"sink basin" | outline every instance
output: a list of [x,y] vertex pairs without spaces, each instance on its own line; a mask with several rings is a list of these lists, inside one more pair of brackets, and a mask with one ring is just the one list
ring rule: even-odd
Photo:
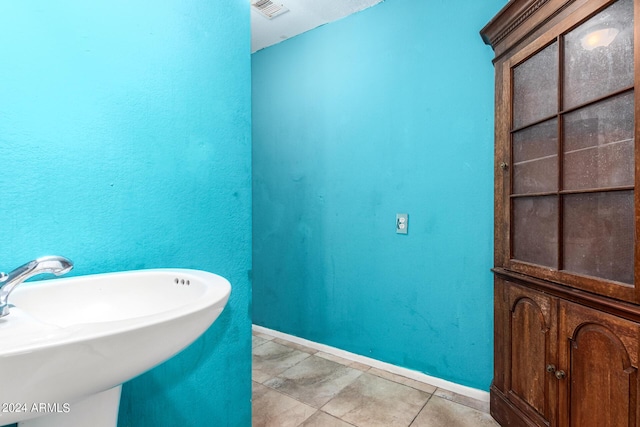
[[[10,296],[10,315],[0,318],[0,380],[0,402],[8,407],[0,408],[0,426],[37,417],[46,421],[43,425],[56,425],[45,418],[77,416],[81,408],[96,416],[91,405],[81,403],[95,395],[112,389],[165,361],[186,347],[206,331],[222,311],[230,295],[231,285],[223,277],[203,271],[182,269],[152,269],[127,272],[110,273],[26,283],[17,287]],[[74,422],[62,420],[59,425],[72,426]],[[118,390],[115,407],[117,419]]]

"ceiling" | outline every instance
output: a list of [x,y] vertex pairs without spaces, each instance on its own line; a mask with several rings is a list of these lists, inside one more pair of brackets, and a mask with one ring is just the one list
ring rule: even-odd
[[282,6],[289,10],[270,19],[260,14],[255,7],[251,7],[251,48],[252,52],[265,48],[327,23],[337,20],[372,6],[383,0],[250,0],[252,5],[257,3],[271,11]]

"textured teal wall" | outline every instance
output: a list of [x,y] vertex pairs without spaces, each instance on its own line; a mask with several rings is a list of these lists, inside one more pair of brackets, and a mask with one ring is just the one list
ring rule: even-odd
[[[254,234],[253,305],[254,323],[487,391],[492,377],[492,233],[493,83],[492,50],[482,42],[478,32],[504,4],[506,0],[448,2],[439,0],[386,0],[375,7],[252,54]],[[409,213],[409,235],[395,235],[395,213]]]
[[233,285],[232,297],[222,315],[208,332],[181,355],[124,386],[119,426],[250,426],[250,352],[251,184],[250,49],[249,2],[236,0],[106,1],[91,2],[68,0],[49,2],[26,0],[0,2],[0,237],[0,268],[7,270],[43,254],[61,254],[75,261],[74,275],[156,267],[180,267],[207,270],[226,276]]

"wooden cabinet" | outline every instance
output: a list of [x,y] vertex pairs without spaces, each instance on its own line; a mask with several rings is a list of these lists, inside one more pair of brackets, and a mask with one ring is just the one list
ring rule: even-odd
[[640,349],[640,239],[640,195],[634,190],[640,179],[640,162],[637,82],[639,78],[640,52],[633,47],[639,42],[640,0],[511,0],[481,32],[483,39],[494,48],[495,84],[495,301],[495,368],[491,394],[491,414],[504,426],[640,426],[638,360]]
[[502,330],[496,332],[496,369],[491,399],[492,414],[502,425],[573,426],[638,426],[638,365],[640,334],[640,323],[574,302],[531,287],[529,283],[498,278],[496,280],[496,327]]

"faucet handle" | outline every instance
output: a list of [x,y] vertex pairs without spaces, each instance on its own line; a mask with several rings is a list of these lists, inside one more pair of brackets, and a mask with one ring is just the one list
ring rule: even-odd
[[0,272],[0,283],[1,283],[7,280],[8,276],[6,273],[2,272]]

